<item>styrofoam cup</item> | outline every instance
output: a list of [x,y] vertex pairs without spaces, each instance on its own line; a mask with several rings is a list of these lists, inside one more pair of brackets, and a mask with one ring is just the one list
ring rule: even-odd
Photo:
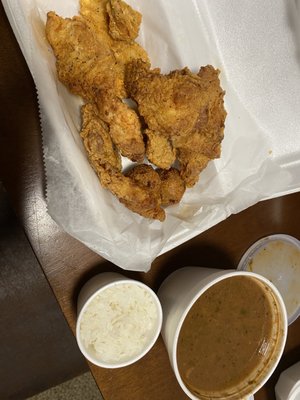
[[292,236],[284,234],[274,234],[260,239],[251,245],[241,258],[237,269],[253,272],[262,275],[271,281],[277,288],[281,294],[286,306],[289,326],[300,316],[300,285],[298,277],[300,272],[300,241]]
[[249,276],[255,278],[264,283],[269,288],[277,307],[279,324],[277,344],[269,364],[263,371],[260,376],[256,381],[236,393],[236,396],[232,395],[228,396],[221,395],[215,399],[231,400],[236,399],[246,398],[252,395],[261,388],[271,375],[276,367],[282,354],[286,340],[287,332],[287,318],[285,306],[281,296],[275,286],[262,276],[251,272],[232,270],[220,270],[197,267],[185,267],[176,271],[166,278],[159,289],[158,294],[162,306],[164,317],[161,333],[168,352],[171,364],[179,384],[185,393],[193,400],[200,400],[185,385],[179,373],[177,362],[177,345],[180,331],[185,318],[193,305],[200,296],[210,287],[224,279],[235,276]]
[[289,368],[282,372],[276,385],[275,388],[276,400],[300,400],[300,361]]
[[[95,365],[106,368],[117,368],[129,365],[139,360],[152,348],[160,333],[162,322],[162,309],[158,298],[151,288],[140,282],[126,277],[121,274],[112,272],[103,272],[90,279],[82,288],[78,296],[77,309],[78,316],[76,326],[76,337],[79,348],[85,357]],[[145,290],[146,293],[149,294],[155,306],[156,312],[156,316],[151,331],[147,333],[147,340],[144,346],[138,354],[135,354],[126,359],[119,362],[110,362],[102,360],[84,344],[81,335],[81,329],[80,329],[83,316],[91,303],[97,295],[103,293],[106,289],[113,288],[122,284],[128,284],[128,291],[127,296],[130,297],[130,288],[134,286],[138,286]]]

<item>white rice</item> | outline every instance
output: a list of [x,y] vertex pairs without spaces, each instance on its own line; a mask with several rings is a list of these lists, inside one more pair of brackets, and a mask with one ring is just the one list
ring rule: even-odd
[[158,316],[156,303],[151,294],[144,288],[135,284],[124,283],[115,285],[108,288],[98,294],[91,302],[88,306],[82,317],[80,327],[80,332],[82,341],[86,349],[101,361],[109,363],[115,363],[124,361],[133,358],[142,352],[152,339]]

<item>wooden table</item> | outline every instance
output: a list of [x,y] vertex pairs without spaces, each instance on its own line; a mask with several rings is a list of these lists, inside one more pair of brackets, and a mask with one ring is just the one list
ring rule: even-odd
[[[42,159],[42,145],[35,88],[30,74],[0,5],[1,16],[0,25],[1,40],[0,59],[1,109],[0,166],[1,178],[9,194],[18,216],[21,220],[34,252],[71,328],[74,333],[76,317],[76,300],[78,292],[85,281],[95,274],[103,271],[119,269],[96,254],[60,229],[47,213],[45,198],[45,182]],[[149,274],[124,272],[128,276],[141,280],[156,290],[162,281],[171,271],[186,265],[206,266],[218,268],[235,268],[243,253],[253,242],[262,237],[274,233],[284,233],[292,235],[300,239],[300,192],[291,195],[260,203],[228,219],[202,234],[155,260]],[[116,370],[106,370],[89,365],[105,400],[174,400],[187,399],[177,383],[171,368],[163,342],[160,337],[153,349],[142,360],[131,366]],[[284,354],[278,368],[262,390],[255,396],[256,400],[274,399],[274,386],[282,370],[300,360],[300,318],[289,327],[288,338]]]

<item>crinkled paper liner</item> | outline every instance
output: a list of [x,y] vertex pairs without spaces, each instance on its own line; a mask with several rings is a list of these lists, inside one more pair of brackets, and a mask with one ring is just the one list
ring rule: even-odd
[[[3,0],[3,4],[36,84],[40,109],[47,188],[47,205],[49,214],[67,232],[109,261],[126,270],[147,271],[157,256],[179,245],[228,217],[264,199],[300,190],[299,163],[291,163],[290,168],[274,156],[272,138],[263,125],[258,122],[257,116],[247,110],[235,86],[229,78],[210,11],[205,1],[155,0],[127,1],[135,8],[142,12],[143,18],[139,41],[148,51],[153,67],[159,66],[165,72],[186,66],[196,73],[201,65],[211,64],[221,70],[221,84],[226,91],[225,106],[228,113],[221,158],[211,162],[201,176],[198,184],[193,188],[187,190],[180,204],[167,208],[167,218],[163,223],[146,219],[128,210],[110,193],[102,188],[94,172],[90,166],[79,135],[81,99],[72,95],[57,79],[53,53],[45,37],[44,27],[47,11],[54,10],[62,16],[70,17],[78,13],[78,1],[42,0]],[[128,165],[128,160],[124,160],[124,165]]]

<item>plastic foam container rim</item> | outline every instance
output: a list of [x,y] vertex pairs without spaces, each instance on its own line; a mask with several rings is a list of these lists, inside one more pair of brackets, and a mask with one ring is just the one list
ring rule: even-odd
[[[79,348],[82,353],[89,361],[98,366],[104,368],[109,368],[111,369],[125,367],[132,364],[136,362],[146,355],[151,349],[154,345],[159,335],[161,330],[162,320],[162,310],[160,302],[157,296],[153,290],[142,282],[130,279],[121,279],[121,280],[108,283],[94,292],[88,299],[83,306],[78,316],[76,326],[76,337]],[[97,295],[109,288],[115,287],[122,284],[126,284],[134,286],[138,286],[144,289],[151,295],[154,302],[156,306],[157,314],[156,326],[151,339],[138,354],[123,361],[118,362],[114,363],[110,362],[106,362],[91,355],[89,351],[85,347],[82,341],[80,331],[80,326],[82,318],[85,312],[91,303]]]
[[[275,241],[280,241],[288,243],[296,247],[300,250],[300,241],[296,238],[292,236],[285,234],[273,234],[275,235],[270,235],[262,238],[252,244],[244,254],[241,259],[238,265],[237,270],[246,270],[247,266],[249,262],[260,249],[265,246],[269,243]],[[292,324],[300,315],[300,304],[295,312],[288,316],[288,325]],[[278,289],[281,293],[280,287],[277,286]],[[255,271],[255,273],[260,274],[259,272]],[[300,292],[299,295],[300,297]],[[300,400],[300,396],[299,399]]]

